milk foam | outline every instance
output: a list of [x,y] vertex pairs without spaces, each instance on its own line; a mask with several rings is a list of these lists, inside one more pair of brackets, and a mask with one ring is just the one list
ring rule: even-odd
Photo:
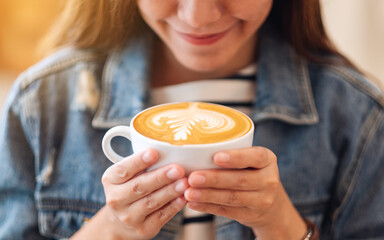
[[161,126],[166,125],[171,129],[173,129],[173,138],[175,141],[184,140],[188,140],[191,136],[192,130],[196,130],[197,132],[209,134],[216,134],[228,131],[234,127],[235,123],[233,119],[221,113],[213,111],[198,108],[196,104],[191,104],[188,108],[182,109],[170,109],[159,113],[152,118],[152,123],[157,126]]
[[238,138],[247,133],[252,128],[252,123],[250,119],[242,113],[227,107],[215,104],[197,102],[185,102],[183,103],[174,103],[161,105],[148,109],[144,111],[136,117],[133,123],[137,132],[147,137],[157,140],[177,145],[196,144],[203,144],[216,143]]

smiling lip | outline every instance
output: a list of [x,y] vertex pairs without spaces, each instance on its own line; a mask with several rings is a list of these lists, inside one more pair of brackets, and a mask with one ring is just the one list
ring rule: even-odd
[[183,39],[192,44],[197,45],[209,45],[214,43],[220,40],[221,39],[228,33],[229,29],[222,32],[217,33],[213,34],[202,34],[204,35],[198,34],[190,34],[178,32],[178,33]]

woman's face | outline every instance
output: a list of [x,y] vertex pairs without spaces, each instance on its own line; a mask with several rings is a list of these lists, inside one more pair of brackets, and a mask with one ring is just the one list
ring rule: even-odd
[[191,70],[200,71],[214,71],[217,69],[228,67],[236,61],[240,61],[248,55],[253,54],[256,42],[255,35],[269,13],[272,5],[273,0],[136,0],[142,16],[145,21],[162,40],[170,51],[180,63]]

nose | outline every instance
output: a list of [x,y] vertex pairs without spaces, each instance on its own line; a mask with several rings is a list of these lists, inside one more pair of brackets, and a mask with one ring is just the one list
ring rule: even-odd
[[181,0],[178,9],[178,17],[189,25],[194,28],[199,28],[217,21],[221,18],[222,14],[221,7],[218,0]]

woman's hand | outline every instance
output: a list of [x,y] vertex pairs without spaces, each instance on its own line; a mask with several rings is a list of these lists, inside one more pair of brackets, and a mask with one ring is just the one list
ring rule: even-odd
[[114,165],[107,169],[102,178],[102,182],[104,187],[106,198],[106,206],[124,229],[127,239],[148,239],[154,237],[160,230],[162,226],[166,223],[178,212],[185,206],[186,202],[182,195],[188,186],[187,180],[184,176],[185,172],[181,166],[173,164],[148,172],[142,172],[156,162],[158,158],[156,151],[150,149],[141,153],[133,155]]
[[291,203],[280,181],[276,156],[270,150],[260,147],[254,147],[245,149],[222,152],[215,154],[213,159],[216,165],[224,169],[197,171],[191,173],[188,179],[190,187],[185,193],[185,198],[189,201],[187,206],[195,210],[222,216],[233,219],[247,226],[251,227],[259,239],[301,239],[304,235],[306,231],[306,227],[305,223]]

